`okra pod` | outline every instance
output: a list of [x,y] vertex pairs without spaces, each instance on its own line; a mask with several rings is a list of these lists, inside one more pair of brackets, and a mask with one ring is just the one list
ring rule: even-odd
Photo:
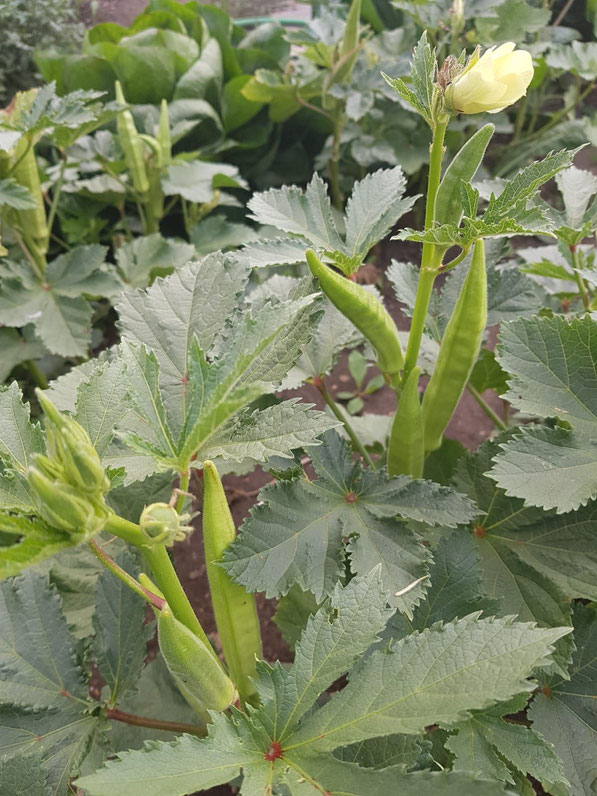
[[157,134],[157,140],[160,148],[161,156],[159,166],[164,169],[170,165],[172,156],[172,142],[168,108],[168,103],[166,99],[162,99]]
[[490,122],[477,131],[463,146],[455,156],[446,170],[436,195],[434,219],[437,224],[459,224],[462,217],[461,186],[462,181],[471,182],[482,160],[495,128]]
[[379,369],[393,386],[397,386],[399,382],[399,374],[404,362],[404,357],[394,321],[379,300],[361,286],[342,276],[322,263],[310,248],[306,253],[306,259],[312,274],[318,278],[321,289],[335,306],[360,330],[375,350],[377,356]]
[[35,153],[34,145],[24,136],[15,147],[14,160],[17,164],[12,175],[18,183],[27,189],[36,203],[35,209],[15,211],[15,215],[23,240],[38,266],[44,271],[46,263],[45,257],[48,251],[49,235],[44,201]]
[[475,245],[471,264],[450,319],[444,333],[437,361],[423,398],[422,409],[426,452],[440,447],[443,433],[462,395],[479,352],[487,319],[487,287],[484,241],[479,239]]
[[167,604],[158,614],[158,641],[166,666],[182,694],[193,709],[204,717],[208,710],[222,712],[236,700],[236,689],[219,662],[201,639],[175,618]]
[[[150,188],[144,156],[144,144],[136,128],[132,113],[126,108],[119,113],[116,120],[118,136],[124,155],[127,167],[130,171],[133,187],[140,194],[145,194]],[[125,99],[120,82],[116,80],[115,87],[115,93],[116,99],[119,104],[125,105]]]
[[242,586],[233,582],[228,575],[218,564],[225,550],[235,538],[236,534],[234,523],[217,469],[211,461],[204,461],[203,535],[206,565],[214,614],[224,654],[231,678],[237,687],[242,700],[251,700],[256,693],[252,679],[256,672],[256,661],[262,657],[259,623],[254,596],[246,592]]
[[420,368],[415,366],[409,375],[399,399],[396,413],[393,422],[388,447],[388,472],[389,476],[402,475],[409,475],[414,478],[422,477],[425,454],[424,443],[424,431],[421,407],[418,391]]

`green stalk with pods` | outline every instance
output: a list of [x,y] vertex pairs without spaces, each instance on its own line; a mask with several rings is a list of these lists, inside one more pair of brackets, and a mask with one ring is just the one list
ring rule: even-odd
[[256,693],[252,679],[256,672],[256,661],[261,658],[261,642],[258,616],[254,596],[233,581],[218,564],[225,550],[235,538],[236,534],[234,523],[217,469],[210,460],[203,463],[204,481],[203,516],[203,534],[206,566],[213,608],[222,647],[230,675],[244,701],[253,701]]
[[14,210],[15,221],[26,246],[41,273],[45,272],[47,255],[49,243],[49,231],[44,201],[36,158],[34,144],[24,135],[16,146],[13,161],[16,164],[12,175],[17,182],[28,190],[35,202],[35,208],[28,210]]
[[388,382],[395,387],[400,383],[400,371],[404,363],[404,357],[394,321],[380,301],[363,287],[336,272],[321,262],[313,250],[309,249],[306,253],[306,260],[311,272],[318,280],[322,290],[330,300],[363,334],[373,347],[377,355],[379,368]]
[[462,395],[480,350],[483,335],[487,322],[487,284],[484,240],[476,241],[470,266],[453,311],[443,336],[439,355],[423,398],[422,409],[426,451],[434,450],[441,445],[443,433]]

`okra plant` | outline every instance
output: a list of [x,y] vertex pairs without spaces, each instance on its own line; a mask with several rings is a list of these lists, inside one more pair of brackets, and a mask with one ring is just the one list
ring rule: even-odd
[[[528,796],[536,782],[551,796],[589,793],[595,778],[597,652],[595,507],[597,496],[597,320],[590,314],[590,254],[568,261],[579,298],[563,308],[531,269],[502,263],[504,239],[513,236],[555,237],[577,248],[594,223],[589,197],[556,211],[541,200],[537,189],[558,174],[560,187],[575,175],[572,150],[548,155],[489,193],[474,181],[494,129],[488,123],[467,141],[442,172],[445,130],[457,114],[499,110],[521,98],[533,75],[529,55],[508,45],[438,63],[424,35],[414,52],[410,80],[385,78],[429,125],[431,141],[424,230],[402,229],[397,238],[422,244],[420,268],[396,261],[388,274],[411,322],[408,334],[399,331],[377,288],[360,284],[358,271],[371,250],[414,205],[400,167],[376,172],[356,184],[342,216],[334,212],[323,180],[316,174],[303,193],[296,185],[256,194],[248,204],[254,219],[285,234],[190,262],[141,290],[123,290],[116,303],[121,339],[95,359],[77,365],[35,395],[42,414],[36,419],[15,381],[0,392],[0,793],[181,796],[228,783],[247,796],[305,794],[518,794]],[[395,408],[392,416],[346,417],[324,381],[345,348],[370,347]],[[201,516],[206,571],[217,636],[206,633],[177,574],[176,559],[196,542],[196,514]],[[497,434],[472,454],[443,435],[463,392],[469,391],[495,422]],[[237,533],[221,475],[259,465],[271,479]],[[295,655],[292,665],[263,660],[256,592],[278,600],[275,621]],[[494,387],[520,415],[498,416],[481,394]],[[326,408],[322,411],[287,393],[306,382]],[[131,164],[140,154],[129,117],[119,116],[128,129]],[[488,346],[487,327],[501,322],[497,353]],[[157,650],[148,655],[147,641],[157,633]]]

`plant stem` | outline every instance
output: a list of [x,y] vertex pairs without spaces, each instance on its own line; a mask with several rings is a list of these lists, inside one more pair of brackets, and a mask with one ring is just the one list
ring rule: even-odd
[[576,245],[571,245],[569,248],[571,255],[574,274],[585,309],[589,310],[590,300],[585,285],[584,280],[578,270],[579,266],[578,249]]
[[536,138],[559,123],[560,120],[574,110],[577,105],[591,92],[595,85],[596,81],[592,81],[588,85],[578,96],[574,101],[557,112],[553,114],[549,121],[542,127],[526,136],[522,137],[521,142],[525,143]]
[[568,0],[563,7],[555,20],[552,24],[552,27],[557,27],[564,19],[574,2],[574,0]]
[[[409,335],[402,381],[403,385],[410,373],[416,365],[429,304],[435,279],[440,267],[445,248],[425,243],[422,252],[420,274],[414,310]],[[425,229],[429,229],[433,224],[435,216],[435,203],[441,177],[441,166],[443,155],[445,133],[447,126],[446,122],[437,124],[434,130],[430,156],[430,160],[425,217]]]
[[469,382],[467,385],[467,390],[472,396],[484,412],[499,430],[502,431],[508,430],[505,424],[484,400],[482,396]]
[[146,589],[133,577],[122,568],[92,539],[89,543],[90,549],[106,568],[142,598],[155,608],[160,610],[164,607],[165,601],[161,598]]
[[217,660],[217,656],[196,615],[180,582],[165,546],[161,545],[150,546],[138,525],[113,514],[106,524],[105,530],[113,533],[131,544],[138,546],[141,550],[151,569],[158,587],[163,594],[169,606],[177,619],[185,625],[205,643]]
[[24,364],[29,371],[35,382],[38,387],[44,390],[48,388],[49,384],[45,376],[41,370],[36,363],[32,360],[27,360]]
[[185,494],[183,494],[188,492],[190,479],[190,471],[188,470],[180,474],[180,480],[179,487],[180,493],[177,500],[175,508],[178,513],[180,514],[184,506]]
[[204,737],[208,734],[206,728],[189,724],[140,716],[124,712],[115,707],[111,708],[107,707],[105,713],[107,719],[122,722],[130,725],[161,730],[168,732],[181,733],[186,733],[200,737]]
[[343,198],[340,186],[339,164],[340,156],[340,148],[342,128],[342,111],[337,111],[334,118],[334,122],[331,154],[329,162],[330,178],[330,185],[333,204],[340,211],[343,206]]
[[368,466],[375,470],[375,465],[366,449],[361,442],[344,414],[338,405],[326,389],[323,378],[313,380],[313,384],[317,388],[325,402],[337,419],[341,421],[349,438],[357,451],[361,454]]
[[61,150],[61,157],[62,159],[58,179],[55,186],[48,216],[47,226],[49,231],[51,232],[55,218],[64,180],[67,162],[65,153]]

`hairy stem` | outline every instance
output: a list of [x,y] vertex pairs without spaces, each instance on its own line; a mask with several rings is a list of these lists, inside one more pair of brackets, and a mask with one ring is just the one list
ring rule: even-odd
[[344,413],[327,390],[324,383],[323,378],[313,380],[313,383],[320,393],[325,402],[335,416],[343,425],[348,436],[355,448],[361,455],[366,463],[373,469],[375,469],[375,465],[366,449],[356,434],[346,417]]
[[89,543],[90,549],[105,567],[143,599],[155,608],[160,610],[164,607],[165,601],[145,588],[133,577],[122,568],[92,539]]
[[24,364],[33,378],[37,386],[41,389],[48,389],[49,384],[45,376],[37,364],[32,360],[27,360]]
[[466,388],[467,390],[472,396],[483,411],[500,431],[504,431],[507,430],[507,426],[491,408],[481,395],[469,382]]
[[590,301],[582,275],[579,272],[579,262],[578,249],[576,245],[571,245],[569,248],[571,256],[575,279],[578,286],[579,290],[585,309],[589,309]]
[[55,185],[47,221],[48,230],[51,232],[54,222],[58,206],[58,202],[60,197],[64,181],[67,162],[66,155],[65,153],[61,151],[61,165],[57,181]]
[[[402,384],[404,384],[412,369],[416,366],[426,317],[435,279],[439,269],[444,252],[444,247],[424,243],[422,253],[420,275],[405,359]],[[430,228],[433,224],[435,216],[435,201],[441,178],[441,169],[444,147],[444,139],[447,123],[437,123],[434,130],[430,156],[430,160],[425,217],[425,229]]]

